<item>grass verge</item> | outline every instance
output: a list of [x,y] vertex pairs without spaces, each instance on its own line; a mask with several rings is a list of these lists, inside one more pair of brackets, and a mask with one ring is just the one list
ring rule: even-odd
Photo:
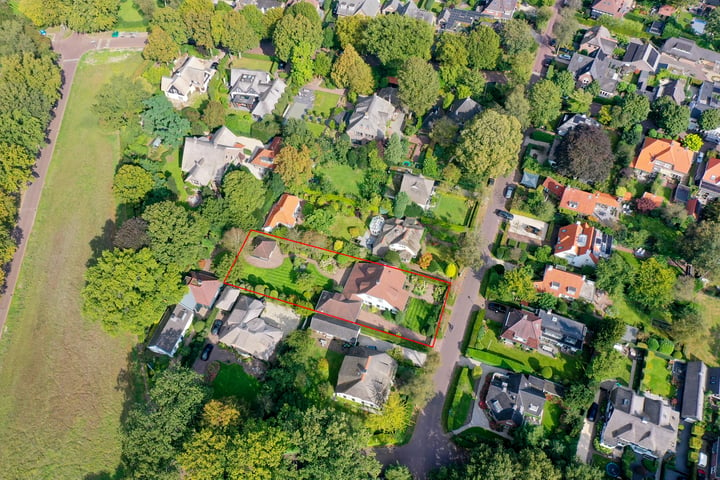
[[94,477],[117,468],[120,452],[119,426],[126,394],[128,361],[132,339],[128,337],[110,337],[96,324],[86,322],[82,317],[80,293],[87,262],[109,244],[115,209],[111,188],[114,169],[120,155],[118,134],[101,129],[91,109],[97,90],[115,74],[135,71],[142,62],[139,53],[115,52],[93,52],[82,58],[77,71],[38,211],[7,323],[8,333],[3,337],[0,364],[0,430],[5,438],[0,444],[0,462],[3,478],[73,479]]

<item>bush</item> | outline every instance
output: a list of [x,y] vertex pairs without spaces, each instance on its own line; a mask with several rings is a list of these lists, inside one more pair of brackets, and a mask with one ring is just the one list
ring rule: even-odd
[[548,366],[546,366],[542,368],[541,372],[541,376],[546,379],[551,379],[553,375],[553,371],[552,367]]
[[266,288],[266,286],[262,284],[258,284],[260,285],[255,286],[255,291],[260,294],[265,294]]
[[201,333],[205,330],[206,326],[206,322],[202,320],[197,320],[193,325],[193,327],[196,333]]
[[659,343],[657,339],[653,337],[654,338],[650,338],[647,342],[648,348],[651,351],[657,351],[659,347]]
[[682,351],[678,350],[675,350],[672,355],[674,359],[682,359],[683,357]]
[[671,355],[673,352],[675,347],[673,342],[667,339],[663,339],[660,343],[659,350],[659,352],[664,354],[667,355]]

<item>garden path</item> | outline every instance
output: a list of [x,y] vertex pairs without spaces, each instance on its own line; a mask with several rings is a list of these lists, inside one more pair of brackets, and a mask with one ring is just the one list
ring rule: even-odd
[[340,95],[342,98],[345,94],[345,90],[336,88],[337,89],[331,89],[320,86],[322,82],[322,78],[316,77],[310,83],[306,84],[303,88],[315,91],[319,91],[329,93]]

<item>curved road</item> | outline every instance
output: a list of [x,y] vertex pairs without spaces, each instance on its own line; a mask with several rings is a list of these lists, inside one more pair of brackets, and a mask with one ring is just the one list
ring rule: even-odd
[[143,32],[124,37],[112,38],[109,32],[91,35],[73,33],[62,39],[62,31],[52,34],[53,49],[60,55],[60,64],[63,74],[64,81],[61,91],[61,97],[54,111],[54,116],[46,132],[49,142],[41,151],[35,166],[36,179],[22,195],[17,226],[23,235],[11,263],[6,282],[6,290],[0,298],[0,338],[5,331],[5,324],[23,260],[28,239],[31,233],[46,176],[52,156],[78,63],[83,54],[91,50],[100,49],[142,49],[146,41],[147,34]]

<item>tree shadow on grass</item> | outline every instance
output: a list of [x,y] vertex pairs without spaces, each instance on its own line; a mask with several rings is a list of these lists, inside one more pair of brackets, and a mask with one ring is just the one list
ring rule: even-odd
[[90,241],[90,245],[92,252],[91,256],[86,263],[86,267],[89,268],[97,265],[99,259],[102,255],[103,251],[112,248],[112,244],[116,228],[115,222],[109,219],[105,223],[100,234],[95,237]]

